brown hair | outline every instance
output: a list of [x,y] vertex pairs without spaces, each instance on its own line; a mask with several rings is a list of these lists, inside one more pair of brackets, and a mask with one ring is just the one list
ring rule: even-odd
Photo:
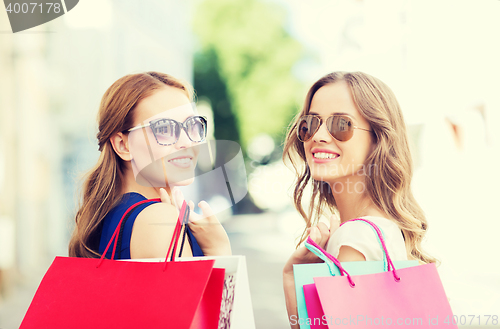
[[134,109],[139,101],[151,95],[154,91],[167,85],[183,90],[191,101],[193,97],[193,90],[190,85],[169,75],[156,72],[148,72],[124,76],[111,85],[102,97],[98,114],[98,127],[97,140],[101,153],[97,163],[86,175],[82,189],[82,200],[75,218],[76,225],[69,244],[69,257],[100,257],[98,251],[100,235],[100,228],[104,217],[120,201],[125,170],[125,162],[114,152],[110,140],[111,136],[118,132],[126,132],[132,127],[134,116]]
[[[346,82],[359,112],[370,124],[374,136],[375,148],[365,161],[364,168],[375,168],[376,175],[371,174],[371,170],[365,177],[366,192],[374,204],[387,214],[396,219],[398,224],[404,235],[406,247],[412,257],[425,263],[436,262],[436,259],[423,252],[421,248],[421,242],[427,229],[427,223],[424,213],[414,198],[410,186],[413,170],[413,166],[406,128],[401,109],[391,89],[380,80],[361,72],[334,72],[319,79],[309,90],[302,110],[297,116],[289,128],[284,148],[283,159],[289,159],[297,174],[297,179],[293,196],[295,206],[306,222],[306,229],[317,223],[323,211],[330,210],[333,214],[337,211],[335,199],[327,182],[319,181],[312,179],[306,160],[303,144],[297,137],[297,126],[299,118],[309,112],[311,102],[314,95],[321,87],[340,81]],[[312,194],[310,203],[309,214],[305,213],[302,204],[303,193],[310,180],[312,183]],[[305,240],[306,236],[305,230],[300,240],[299,244]]]

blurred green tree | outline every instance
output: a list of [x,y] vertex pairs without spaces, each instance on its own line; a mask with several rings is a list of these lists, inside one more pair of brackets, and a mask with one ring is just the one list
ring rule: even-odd
[[194,84],[197,93],[198,99],[208,99],[212,107],[214,123],[217,127],[223,127],[223,129],[214,129],[214,136],[216,140],[229,140],[239,142],[239,135],[236,123],[236,119],[232,112],[225,81],[221,77],[219,73],[217,54],[213,48],[207,48],[204,52],[196,53],[194,59]]
[[299,42],[292,38],[286,30],[286,11],[276,4],[254,0],[206,0],[197,5],[193,21],[193,29],[200,43],[200,50],[195,56],[194,82],[198,96],[209,98],[214,112],[215,134],[217,139],[228,139],[237,141],[245,148],[253,137],[261,133],[266,133],[281,142],[291,117],[296,113],[298,100],[302,97],[300,84],[291,71],[302,55],[302,48]]

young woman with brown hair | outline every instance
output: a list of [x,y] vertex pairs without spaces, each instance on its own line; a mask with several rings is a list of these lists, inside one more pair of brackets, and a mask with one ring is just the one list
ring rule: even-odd
[[[306,228],[298,245],[310,235],[313,240],[341,261],[383,260],[383,255],[376,236],[371,227],[361,222],[347,222],[355,218],[366,218],[375,223],[383,231],[389,252],[394,260],[416,260],[425,263],[437,261],[422,251],[421,243],[427,228],[426,217],[413,196],[410,185],[413,172],[413,167],[406,128],[401,110],[394,94],[382,81],[362,72],[334,72],[319,79],[309,90],[302,110],[291,125],[286,139],[283,158],[291,162],[297,174],[294,196],[295,206],[306,222]],[[284,287],[289,317],[297,314],[293,274],[293,264],[319,262],[320,260],[302,245],[291,256],[283,270]],[[302,201],[307,184],[313,185],[308,214],[303,208]],[[340,217],[340,223],[332,218],[329,228],[318,219],[326,213]]]
[[[99,131],[97,135],[99,149],[101,153],[97,164],[88,174],[83,186],[83,199],[75,218],[76,224],[69,246],[69,255],[75,257],[100,257],[125,211],[132,205],[144,200],[161,198],[161,202],[148,202],[137,208],[128,218],[123,227],[119,258],[148,258],[165,257],[174,229],[178,214],[178,210],[173,198],[179,199],[179,193],[170,196],[164,189],[155,184],[139,183],[135,172],[143,154],[148,154],[148,150],[162,153],[164,169],[192,173],[196,165],[197,155],[196,145],[204,141],[206,136],[206,119],[195,115],[192,107],[193,91],[191,86],[169,75],[156,72],[148,72],[124,76],[116,81],[105,93],[101,102],[98,115]],[[203,212],[203,218],[189,223],[185,228],[191,244],[183,249],[182,256],[223,255],[231,254],[230,244],[226,233],[205,201],[198,203]],[[131,139],[132,134],[141,134],[147,140],[147,149]],[[193,179],[181,180],[169,179],[165,186],[185,185],[191,183]],[[190,201],[190,208],[194,206]]]

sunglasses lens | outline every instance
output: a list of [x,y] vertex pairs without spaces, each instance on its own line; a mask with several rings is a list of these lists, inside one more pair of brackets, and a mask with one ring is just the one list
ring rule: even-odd
[[343,116],[333,116],[327,119],[327,127],[331,135],[336,139],[340,141],[346,141],[350,139],[353,135],[353,123],[351,119],[347,117]]
[[174,144],[177,140],[180,134],[179,128],[177,124],[173,121],[168,119],[161,119],[155,123],[153,127],[153,131],[159,144],[162,145],[167,145]]
[[189,119],[185,124],[189,138],[194,142],[200,142],[204,140],[206,136],[207,130],[207,123],[206,121],[203,117],[197,116]]
[[300,120],[298,124],[298,137],[300,141],[305,142],[311,139],[314,134],[317,130],[319,126],[320,121],[318,117],[312,116],[305,116],[300,119]]

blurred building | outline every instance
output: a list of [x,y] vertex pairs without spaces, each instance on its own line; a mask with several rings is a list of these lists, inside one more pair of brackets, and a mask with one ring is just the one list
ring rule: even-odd
[[84,0],[64,16],[41,26],[12,35],[5,10],[0,12],[0,132],[0,300],[18,283],[33,276],[40,277],[56,255],[67,255],[68,242],[72,231],[81,175],[94,164],[99,154],[95,137],[97,130],[96,117],[100,99],[107,88],[123,75],[151,70],[165,72],[192,82],[192,40],[189,23],[190,2],[155,0],[146,2],[121,0]]

